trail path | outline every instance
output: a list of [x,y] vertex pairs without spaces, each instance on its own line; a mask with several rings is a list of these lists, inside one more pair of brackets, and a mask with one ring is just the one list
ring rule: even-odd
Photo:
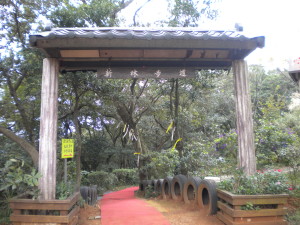
[[148,204],[144,201],[134,197],[134,191],[139,189],[136,187],[132,187],[119,191],[110,193],[105,195],[101,201],[101,221],[102,225],[170,225],[166,218],[158,211],[153,207]]

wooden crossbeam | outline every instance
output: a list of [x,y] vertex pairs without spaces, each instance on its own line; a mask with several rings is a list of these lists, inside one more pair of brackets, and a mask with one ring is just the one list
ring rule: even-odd
[[112,79],[145,78],[163,79],[176,78],[193,78],[196,76],[197,70],[194,68],[187,68],[181,67],[183,68],[159,67],[112,67],[114,68],[106,67],[100,67],[102,68],[98,68],[97,73],[98,78],[105,79]]

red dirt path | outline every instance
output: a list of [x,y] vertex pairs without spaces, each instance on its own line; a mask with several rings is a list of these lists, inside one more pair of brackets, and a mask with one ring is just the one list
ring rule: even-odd
[[134,193],[135,190],[138,190],[138,187],[132,187],[123,190],[111,193],[105,195],[101,201],[101,224],[104,225],[154,225],[154,224],[161,225],[171,225],[164,216],[154,208],[148,205],[145,201],[135,198]]

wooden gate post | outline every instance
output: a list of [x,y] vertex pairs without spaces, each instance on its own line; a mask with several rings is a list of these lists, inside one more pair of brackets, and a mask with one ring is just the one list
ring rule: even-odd
[[243,60],[234,60],[233,63],[233,68],[235,88],[236,104],[237,129],[238,139],[238,168],[244,168],[244,172],[249,175],[256,173],[256,158],[255,153],[254,138],[253,123],[251,102],[249,82],[248,81],[248,72],[247,63]]
[[39,181],[40,199],[48,200],[55,199],[56,181],[56,152],[57,132],[58,98],[58,79],[59,63],[57,59],[53,58],[45,58],[43,61],[43,73],[42,77],[41,98],[40,126],[39,158],[39,171],[42,176]]

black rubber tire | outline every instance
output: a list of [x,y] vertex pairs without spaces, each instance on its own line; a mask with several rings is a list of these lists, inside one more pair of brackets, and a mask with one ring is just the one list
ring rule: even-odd
[[144,182],[143,184],[144,180],[141,180],[139,183],[139,190],[141,191],[145,191],[144,188]]
[[148,188],[149,184],[150,186],[151,180],[142,180],[139,184],[139,189],[141,192],[145,192],[147,186]]
[[90,188],[90,193],[91,205],[95,205],[97,201],[97,185],[92,185]]
[[154,192],[155,188],[155,187],[158,180],[156,178],[155,180],[151,180],[150,186],[151,186]]
[[159,194],[163,193],[162,192],[162,186],[164,179],[158,179],[154,187],[154,191]]
[[182,201],[183,199],[183,189],[184,185],[187,180],[187,177],[184,175],[177,175],[172,179],[171,188],[171,195],[172,199],[178,201]]
[[171,184],[173,177],[167,177],[163,180],[162,187],[162,193],[161,191],[163,199],[167,199],[171,198]]
[[201,181],[203,180],[199,177],[188,177],[188,178],[184,185],[183,190],[183,201],[187,204],[196,204],[197,202],[197,191]]
[[80,193],[82,197],[85,201],[88,205],[89,193],[89,187],[85,186],[81,186],[80,189]]
[[199,205],[200,210],[204,210],[207,211],[207,215],[213,215],[217,213],[217,193],[216,188],[217,186],[215,181],[205,179],[201,181],[197,191],[198,207]]

